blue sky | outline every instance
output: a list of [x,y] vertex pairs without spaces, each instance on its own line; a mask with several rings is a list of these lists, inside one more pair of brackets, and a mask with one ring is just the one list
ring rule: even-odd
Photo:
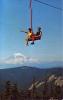
[[[25,41],[25,33],[20,32],[20,30],[24,29],[26,30],[28,29],[30,25],[29,18],[29,0],[0,0],[0,59],[1,61],[4,57],[6,59],[8,57],[16,53],[20,53],[26,56],[26,57],[37,58],[42,62],[42,61],[46,62],[47,61],[63,61],[63,48],[62,44],[63,40],[63,34],[62,36],[63,30],[62,26],[63,22],[62,15],[63,17],[63,11],[58,10],[47,6],[36,2],[33,0],[33,5],[32,3],[33,9],[33,29],[35,33],[36,31],[38,26],[41,26],[42,28],[43,36],[41,40],[42,41],[36,41],[34,46],[30,45],[27,47],[26,48]],[[62,0],[39,0],[48,3],[57,7],[63,8],[62,7]]]

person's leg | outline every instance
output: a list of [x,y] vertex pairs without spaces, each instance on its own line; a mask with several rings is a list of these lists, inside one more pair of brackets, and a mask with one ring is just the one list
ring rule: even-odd
[[28,41],[27,39],[26,44],[28,47]]
[[26,39],[26,44],[28,47],[28,36],[27,34],[25,41]]
[[34,44],[34,35],[32,36],[32,40],[31,44]]

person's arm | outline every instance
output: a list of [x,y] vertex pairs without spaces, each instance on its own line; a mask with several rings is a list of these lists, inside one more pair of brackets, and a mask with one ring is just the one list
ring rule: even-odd
[[41,36],[42,35],[42,31],[40,31]]
[[27,32],[23,30],[19,32],[22,32],[29,33]]

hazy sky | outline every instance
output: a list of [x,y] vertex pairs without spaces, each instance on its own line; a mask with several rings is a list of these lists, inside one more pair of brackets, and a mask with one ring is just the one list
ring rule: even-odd
[[[43,36],[41,40],[42,41],[36,41],[34,46],[30,45],[27,47],[25,44],[25,33],[19,32],[23,29],[27,30],[28,29],[30,24],[29,19],[29,0],[0,0],[0,63],[3,58],[7,59],[6,58],[14,54],[20,54],[20,53],[27,57],[36,58],[37,58],[41,61],[45,61],[43,62],[50,61],[63,61],[63,48],[62,44],[63,40],[63,34],[62,36],[63,30],[62,26],[63,22],[62,15],[63,15],[63,11],[58,10],[47,6],[43,4],[38,3],[33,0],[33,29],[35,33],[36,31],[38,26],[41,26],[42,28]],[[48,3],[54,6],[62,8],[62,0],[39,0]]]

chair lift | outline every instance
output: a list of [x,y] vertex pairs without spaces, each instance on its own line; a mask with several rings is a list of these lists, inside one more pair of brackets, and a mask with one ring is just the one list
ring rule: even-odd
[[[39,27],[37,33],[34,34],[32,27],[32,0],[30,0],[30,26],[29,30],[33,31],[32,32],[31,36],[27,38],[29,39],[26,39],[27,43],[28,46],[28,42],[31,41],[32,41],[31,44],[34,44],[34,41],[38,40],[42,40],[41,39],[42,34],[41,27]],[[21,31],[22,32],[28,33],[29,32]]]

